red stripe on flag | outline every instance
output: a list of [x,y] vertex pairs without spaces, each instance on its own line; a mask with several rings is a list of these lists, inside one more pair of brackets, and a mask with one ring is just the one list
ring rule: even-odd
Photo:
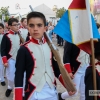
[[86,5],[85,0],[73,0],[68,9],[86,9]]
[[[80,48],[80,49],[88,53],[89,54],[91,54],[91,46],[90,41],[83,43],[77,46]],[[94,41],[94,45],[96,42],[98,41]]]

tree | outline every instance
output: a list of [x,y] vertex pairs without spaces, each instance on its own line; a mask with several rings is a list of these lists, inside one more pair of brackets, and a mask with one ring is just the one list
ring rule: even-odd
[[57,9],[56,16],[57,18],[61,18],[64,13],[65,13],[66,9],[63,7],[59,9]]
[[2,16],[4,13],[5,17],[5,21],[8,21],[9,17],[8,12],[9,5],[8,7],[1,7],[0,10],[0,19],[2,19]]

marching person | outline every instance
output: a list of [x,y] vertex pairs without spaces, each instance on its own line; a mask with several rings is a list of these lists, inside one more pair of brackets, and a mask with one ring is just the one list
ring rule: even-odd
[[[94,96],[95,94],[92,94],[92,97],[91,94],[89,92],[89,91],[94,90],[93,81],[93,77],[92,64],[91,63],[93,62],[89,61],[91,62],[89,66],[87,68],[85,74],[85,100],[94,100]],[[99,90],[97,96],[97,100],[100,100],[100,41],[96,43],[95,43],[94,47],[95,51],[94,56],[95,54],[95,62],[96,76],[97,90]],[[93,91],[91,92],[93,93]]]
[[[27,19],[26,18],[22,18],[21,21],[21,25],[19,29],[20,34],[23,40],[23,44],[27,39],[29,35],[30,38],[29,33],[27,29]],[[25,87],[26,74],[26,72],[24,72],[23,87]],[[24,97],[24,93],[23,91],[23,95]]]
[[[46,31],[46,21],[45,17],[42,13],[38,12],[32,12],[27,15],[27,20],[28,30],[31,35],[32,38],[27,42],[23,45],[21,46],[18,52],[16,62],[15,82],[15,90],[14,94],[15,100],[22,100],[23,84],[24,71],[26,71],[25,94],[25,100],[58,100],[57,92],[56,87],[56,80],[55,76],[63,83],[61,74],[57,64],[56,60],[52,54],[52,53],[47,43],[45,37],[44,39],[44,34]],[[69,92],[70,95],[74,94],[73,92]]]
[[[26,18],[22,18],[21,21],[21,25],[19,29],[20,34],[23,40],[24,43],[26,41],[28,36],[29,36],[29,33],[27,29],[27,19]],[[26,72],[24,72],[23,87],[25,87],[26,74]],[[23,91],[23,97],[24,95],[24,89]]]
[[[5,84],[4,73],[4,66],[2,62],[1,53],[1,49],[0,52],[0,81],[2,86],[3,86],[7,85]],[[1,22],[0,24],[0,50],[1,48],[1,42],[3,37],[4,31],[4,26]]]
[[54,27],[52,24],[52,22],[49,22],[48,27],[48,34],[51,40],[52,40],[53,31]]
[[8,21],[8,25],[10,29],[8,33],[4,34],[3,39],[2,37],[1,47],[1,51],[2,61],[4,65],[6,68],[6,75],[8,83],[8,86],[5,94],[7,98],[8,97],[9,97],[14,86],[14,82],[15,70],[15,65],[17,52],[20,46],[20,39],[17,33],[18,33],[19,29],[19,27],[18,20],[15,18],[10,18]]
[[[67,42],[65,42],[64,50],[63,61],[65,65],[66,70],[68,71],[69,75],[72,79],[76,86],[77,92],[72,96],[76,96],[80,90],[80,100],[85,100],[85,86],[84,81],[85,71],[89,64],[90,58],[89,59],[89,54],[88,54],[82,50],[80,49],[75,45],[71,43]],[[69,95],[68,92],[65,92],[61,94],[62,99],[70,98],[73,97]]]
[[21,35],[24,40],[25,42],[26,40],[26,38],[28,34],[27,25],[27,19],[26,18],[22,18],[21,21],[21,25],[19,29]]

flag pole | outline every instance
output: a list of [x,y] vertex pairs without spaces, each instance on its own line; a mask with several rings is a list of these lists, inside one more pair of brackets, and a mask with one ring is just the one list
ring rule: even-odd
[[[91,45],[91,49],[92,55],[91,53],[92,57],[90,64],[92,61],[92,68],[93,76],[93,80],[94,90],[97,90],[97,84],[96,79],[96,75],[95,62],[94,49],[94,42],[92,37],[90,40]],[[97,96],[94,96],[94,100],[97,100]]]
[[[93,79],[93,84],[94,90],[97,90],[96,78],[96,74],[95,63],[94,50],[94,43],[93,36],[92,25],[91,16],[90,7],[89,0],[85,0],[86,4],[87,12],[89,22],[90,32],[91,37],[90,38],[91,50],[92,60],[91,58],[92,65]],[[94,96],[94,100],[97,100],[97,96]]]

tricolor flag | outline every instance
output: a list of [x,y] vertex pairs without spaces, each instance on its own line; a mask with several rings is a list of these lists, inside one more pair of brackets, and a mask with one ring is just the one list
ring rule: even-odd
[[91,53],[90,46],[90,38],[100,38],[100,36],[95,22],[90,12],[90,8],[89,1],[87,0],[73,0],[71,4],[68,9],[62,17],[56,26],[54,30],[54,32],[60,36],[65,40],[72,43],[76,44],[79,48],[85,51],[90,54]]

